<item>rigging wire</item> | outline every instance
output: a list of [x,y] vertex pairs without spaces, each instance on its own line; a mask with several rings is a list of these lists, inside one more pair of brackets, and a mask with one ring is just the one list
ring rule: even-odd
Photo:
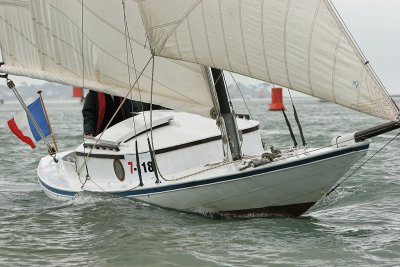
[[159,168],[156,157],[153,139],[154,141],[153,134],[153,126],[152,121],[153,111],[152,106],[153,108],[153,90],[154,78],[155,62],[155,58],[153,54],[152,70],[151,81],[150,107],[150,125],[151,147],[148,135],[147,133],[147,139],[149,147],[149,151],[151,156],[151,160],[152,160],[154,165],[155,165],[153,169],[156,179],[156,184],[162,183],[159,179],[158,174],[162,177],[161,178],[165,180],[164,177],[159,169]]
[[[129,60],[128,43],[129,35],[127,22],[126,13],[125,0],[122,0],[123,11],[124,17],[125,44],[126,54],[126,59],[127,67],[128,79],[129,87],[131,87],[131,76]],[[135,74],[137,80],[137,76],[135,63],[133,55],[132,47],[130,44],[131,51],[131,55]],[[135,136],[137,135],[136,126],[136,122],[134,118],[134,116],[132,113],[132,119],[134,128],[134,132]],[[131,111],[133,111],[133,102],[131,101]],[[133,98],[133,93],[131,90],[131,99]],[[140,88],[139,83],[138,84],[138,88]]]
[[[125,34],[125,40],[129,42],[130,52],[131,57],[137,82],[137,89],[139,97],[140,102],[141,110],[144,111],[144,109],[141,92],[139,84],[139,81],[136,69],[135,60],[134,60],[132,44],[130,36],[126,13],[126,9],[125,0],[122,0],[123,12],[124,16]],[[142,111],[142,115],[144,120],[146,132],[148,131],[146,118],[143,112]],[[128,55],[128,49],[126,48],[127,51],[126,51]],[[127,62],[128,66],[129,69],[129,62]],[[147,37],[146,35],[146,39],[147,41]],[[147,135],[148,137],[148,132]]]
[[338,187],[349,178],[362,167],[376,155],[389,144],[400,135],[400,132],[396,135],[383,146],[378,150],[369,158],[363,163],[359,166],[345,178],[328,192],[326,195],[326,197],[330,195],[333,191],[337,189],[337,187]]
[[[138,80],[142,75],[150,62],[152,58],[151,56],[150,58],[145,65],[143,69],[140,73],[137,80],[135,82],[130,88],[130,89],[124,98],[121,102],[116,111],[113,115],[110,120],[107,124],[105,128],[105,129],[109,129],[108,128],[115,117],[125,102],[128,96],[134,88]],[[101,139],[105,131],[103,131],[100,135],[98,139],[97,137],[95,144],[94,143],[90,150],[85,157],[86,160],[90,155],[92,153],[93,149],[98,143]],[[82,165],[78,168],[78,172],[80,171],[83,165]]]
[[[158,176],[158,172],[162,176],[158,168],[154,151],[153,134],[153,123],[152,125],[153,117],[153,90],[154,80],[155,58],[152,52],[152,71],[151,82],[150,105],[150,124],[151,146],[150,145],[149,135],[148,132],[149,130],[147,126],[146,116],[144,114],[144,109],[139,83],[138,84],[138,90],[143,119],[144,119],[144,124],[146,131],[147,138],[149,147],[149,152],[155,168],[156,183],[160,183]],[[128,25],[127,21],[126,12],[125,0],[122,0],[123,9],[124,13],[125,35],[127,55],[128,70],[129,69],[128,54],[128,49],[127,44],[129,39],[130,52],[132,60],[134,66],[136,78],[138,78],[137,76],[135,62],[133,52]],[[137,144],[137,139],[136,128],[135,131],[135,138]],[[133,116],[134,126],[135,127],[135,120]],[[127,74],[130,76],[130,73]],[[147,35],[146,40],[147,42]],[[132,94],[131,97],[132,99]]]
[[[81,3],[81,49],[82,69],[82,89],[84,89],[85,83],[85,66],[84,47],[84,0],[82,0]],[[88,167],[87,162],[88,158],[84,156],[84,163],[86,171],[86,175],[85,180],[83,183],[81,182],[79,172],[78,173],[79,181],[82,183],[81,188],[83,188],[88,180],[90,180],[90,176]],[[82,136],[82,141],[84,144],[85,140],[85,134],[83,131]],[[85,154],[86,152],[86,146],[83,146],[83,150]],[[83,117],[83,112],[82,115]]]
[[236,80],[231,72],[229,72],[229,73],[231,77],[234,81],[237,88],[241,96],[247,110],[250,116],[250,119],[253,119],[253,117],[247,104],[247,102],[246,102],[242,92]]

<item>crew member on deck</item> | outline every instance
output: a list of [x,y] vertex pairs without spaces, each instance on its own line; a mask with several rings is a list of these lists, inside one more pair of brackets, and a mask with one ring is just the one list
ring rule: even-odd
[[[109,122],[123,100],[123,97],[115,96],[90,90],[86,96],[84,105],[82,110],[83,118],[84,137],[92,137],[101,133]],[[112,121],[109,126],[110,127],[132,116],[132,112],[138,112],[150,110],[150,104],[131,100],[126,100],[125,102]],[[162,107],[153,104],[153,109],[162,109]]]

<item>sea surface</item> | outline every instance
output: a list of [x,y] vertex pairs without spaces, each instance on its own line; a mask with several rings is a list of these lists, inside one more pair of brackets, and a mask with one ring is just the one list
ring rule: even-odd
[[[217,219],[154,207],[128,199],[100,194],[83,193],[70,202],[59,202],[49,199],[41,190],[36,178],[36,168],[41,157],[46,156],[46,148],[42,143],[33,151],[10,133],[6,121],[21,109],[17,103],[0,104],[0,266],[400,266],[400,138],[396,138],[351,176],[335,191],[300,218]],[[312,147],[327,146],[336,135],[367,128],[385,121],[325,102],[310,98],[293,98],[307,142]],[[76,101],[47,103],[47,108],[61,150],[72,149],[82,141],[82,105]],[[262,135],[265,143],[276,147],[291,146],[292,142],[281,112],[268,112],[268,99],[249,99],[247,103],[254,118],[262,122]],[[374,138],[369,153],[350,170],[348,175],[391,140],[399,130]],[[299,143],[300,139],[289,99],[285,99],[287,113]],[[247,112],[241,100],[232,101],[238,113]]]

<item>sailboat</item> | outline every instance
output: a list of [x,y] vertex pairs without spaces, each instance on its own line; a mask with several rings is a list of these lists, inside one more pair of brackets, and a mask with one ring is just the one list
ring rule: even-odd
[[[330,0],[154,0],[132,1],[89,0],[73,1],[9,1],[0,3],[1,51],[4,59],[0,72],[77,86],[159,105],[172,109],[146,111],[111,127],[92,139],[87,139],[75,149],[43,157],[37,169],[38,181],[44,192],[53,199],[70,200],[83,191],[98,192],[127,197],[160,207],[188,212],[229,216],[300,216],[322,198],[357,161],[368,152],[370,137],[399,128],[399,109],[389,95],[347,30]],[[382,125],[336,136],[324,148],[302,147],[275,148],[264,146],[261,139],[259,122],[235,116],[226,93],[223,70],[240,74],[294,90],[390,121]]]

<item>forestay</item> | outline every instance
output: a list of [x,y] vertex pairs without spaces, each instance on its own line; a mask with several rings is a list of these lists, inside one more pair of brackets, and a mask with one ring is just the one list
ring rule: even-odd
[[230,71],[290,88],[297,91],[336,103],[374,116],[397,121],[399,112],[367,62],[355,45],[341,23],[329,0],[158,0],[143,0],[138,2],[140,6],[150,44],[155,53],[160,56],[214,67]]
[[[89,88],[124,96],[128,93],[130,86],[128,71],[123,7],[121,1],[97,0],[83,0],[83,50],[82,46],[82,2],[74,0],[67,1],[63,0],[55,1],[33,0],[11,0],[9,1],[0,1],[0,41],[2,56],[6,65],[0,66],[0,71],[39,79]],[[155,65],[153,102],[170,108],[208,116],[213,105],[204,73],[204,69],[200,65],[163,58],[156,58]],[[132,85],[150,58],[151,54],[137,3],[133,1],[126,1],[126,14],[134,61],[133,64],[128,41],[129,61]],[[151,80],[151,62],[139,82],[143,102],[150,102]],[[138,91],[134,89],[132,98],[139,99]],[[133,68],[136,67],[136,76]]]

